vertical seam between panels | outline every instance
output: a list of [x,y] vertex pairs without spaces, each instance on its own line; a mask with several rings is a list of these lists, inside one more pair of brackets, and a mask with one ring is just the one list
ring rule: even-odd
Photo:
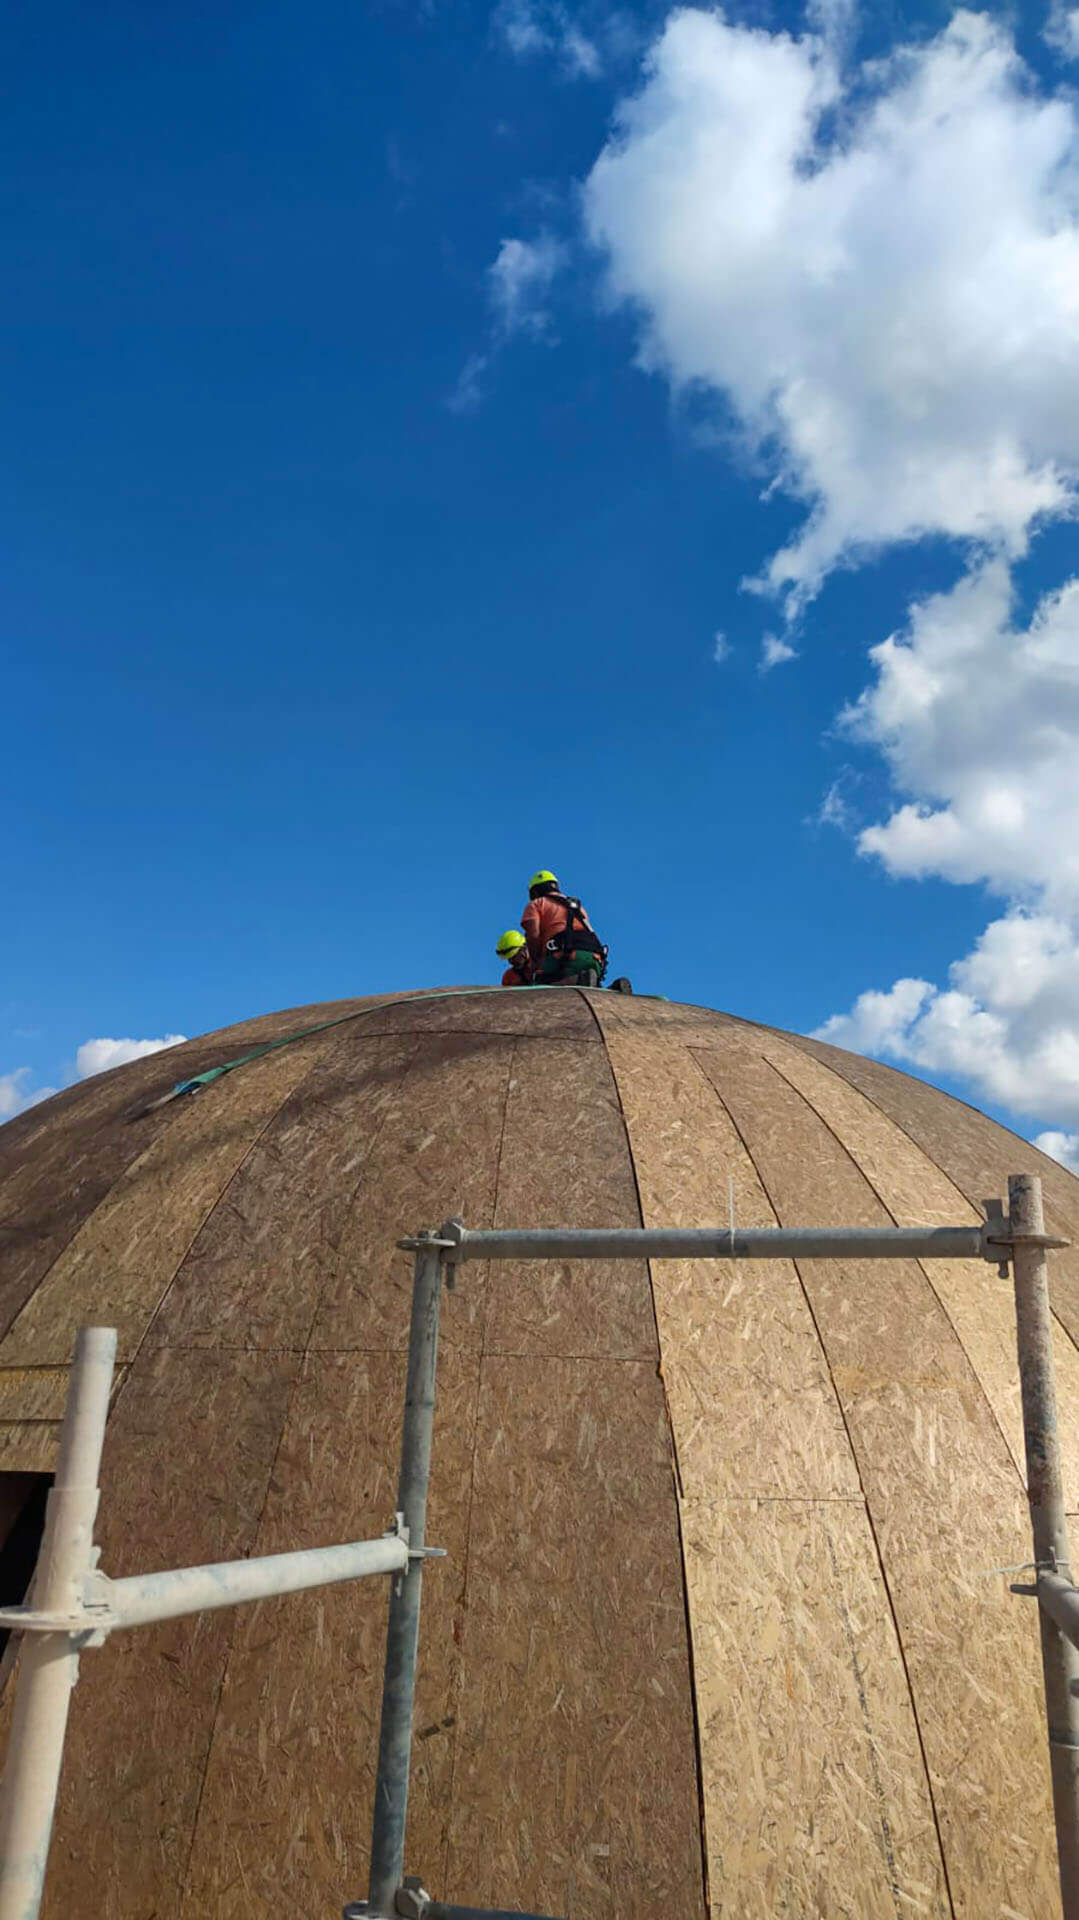
[[213,1213],[224,1200],[234,1182],[242,1175],[250,1158],[285,1107],[301,1090],[317,1065],[328,1057],[328,1053],[314,1057],[306,1070],[282,1096],[253,1137],[241,1158],[201,1215],[184,1245],[183,1249],[126,1365],[124,1378],[113,1405],[118,1404],[152,1328],[161,1312],[181,1270],[197,1239]]
[[[923,1260],[914,1261],[938,1305],[963,1358],[976,1392],[1001,1440],[1008,1458],[1012,1461],[1025,1494],[1026,1478],[986,1391],[947,1308]],[[856,1161],[850,1149],[827,1119],[804,1092],[784,1074],[779,1066],[768,1059],[767,1065],[813,1113],[842,1150],[875,1197],[893,1225],[898,1226],[895,1215],[864,1168]],[[936,1165],[910,1136],[906,1136],[918,1152],[932,1165]],[[962,1198],[968,1199],[957,1187]]]
[[[683,1620],[688,1667],[698,1805],[698,1825],[703,1908],[705,1915],[711,1911],[711,1896],[704,1784],[703,1753],[698,1698],[695,1652],[690,1607],[687,1546],[683,1519],[684,1493],[675,1432],[663,1369],[663,1353],[651,1260],[646,1262],[656,1342],[656,1367],[662,1395],[675,1497],[675,1514],[682,1574]],[[594,1006],[586,999],[590,1014],[596,1026],[618,1105],[636,1197],[639,1222],[644,1227],[644,1212],[632,1143],[620,1085],[609,1050],[606,1031]],[[620,1022],[628,1028],[631,1022]]]
[[[827,1372],[833,1395],[843,1426],[859,1488],[906,1685],[911,1714],[920,1753],[927,1794],[937,1840],[938,1854],[949,1910],[954,1920],[955,1910],[939,1815],[908,1663],[879,1540],[848,1418],[836,1384],[828,1349],[797,1259],[792,1262]],[[777,1223],[781,1220],[762,1172],[733,1113],[695,1058],[695,1067],[727,1115],[752,1167]],[[882,1782],[876,1777],[885,1864],[898,1918],[902,1913],[891,1832],[884,1805]],[[860,1670],[853,1653],[856,1680],[868,1735],[868,1710]],[[834,1563],[834,1548],[829,1534],[829,1551]],[[849,1624],[844,1613],[843,1623],[849,1637]]]
[[[449,1781],[447,1786],[441,1884],[445,1890],[448,1883],[458,1761],[460,1750],[461,1703],[464,1677],[464,1648],[471,1566],[476,1469],[487,1335],[491,1301],[491,1262],[487,1262],[483,1311],[479,1322],[480,1344],[476,1367],[476,1382],[468,1478],[468,1499],[465,1526],[464,1557],[459,1591],[460,1639],[456,1645],[456,1669],[453,1688],[455,1705]],[[503,1155],[514,1066],[520,1042],[515,1037],[511,1042],[507,1063],[504,1096],[492,1198],[492,1226],[496,1223]]]
[[[877,1107],[878,1111],[907,1138],[916,1149],[937,1166],[970,1206],[981,1214],[981,1196],[975,1196],[953,1175],[937,1163],[910,1129],[880,1106],[852,1079],[829,1061],[825,1061],[811,1048],[805,1044],[808,1036],[794,1034],[777,1029],[766,1029],[778,1038],[796,1046],[802,1052],[832,1073],[860,1097]],[[930,1082],[920,1080],[898,1068],[885,1068],[887,1072],[892,1073],[929,1093],[942,1093]],[[1059,1316],[1050,1299],[1050,1307],[1053,1319],[1071,1345],[1079,1352],[1079,1339]],[[940,1096],[954,1101],[977,1118],[996,1127],[1001,1123],[991,1121],[981,1110],[953,1095]],[[1009,1133],[1023,1148],[1031,1147],[1033,1143],[1023,1141],[1009,1129],[1001,1127],[1001,1131]],[[1050,1270],[1050,1290],[1053,1275]],[[1060,1163],[1050,1162],[1056,1168]],[[835,1052],[845,1051],[836,1047]]]

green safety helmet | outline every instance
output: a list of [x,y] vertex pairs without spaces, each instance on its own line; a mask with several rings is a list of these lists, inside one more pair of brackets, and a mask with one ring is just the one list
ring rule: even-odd
[[559,884],[556,875],[548,870],[540,870],[533,874],[529,883],[529,893],[540,887],[552,885],[557,889]]
[[496,946],[496,952],[500,957],[507,958],[517,953],[527,944],[524,934],[516,929],[508,929],[500,937]]

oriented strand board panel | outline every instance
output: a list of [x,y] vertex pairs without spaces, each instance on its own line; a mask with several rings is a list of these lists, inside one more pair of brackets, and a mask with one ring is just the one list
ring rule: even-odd
[[588,1037],[592,1024],[585,995],[576,989],[553,988],[529,990],[492,988],[474,988],[390,1002],[367,1018],[367,1032],[406,1033],[458,1033],[519,1035],[541,1033],[549,1037]]
[[189,1248],[148,1335],[152,1344],[304,1348],[326,1284],[337,1275],[344,1222],[387,1110],[395,1098],[418,1042],[410,1039],[366,1038],[358,1022],[305,1077],[265,1130]]
[[798,1036],[786,1036],[793,1045],[819,1059],[863,1093],[909,1135],[975,1205],[992,1194],[1007,1202],[1007,1176],[1017,1172],[1037,1172],[1042,1180],[1048,1229],[1073,1243],[1068,1248],[1051,1253],[1049,1261],[1050,1285],[1054,1310],[1073,1341],[1079,1346],[1079,1189],[1075,1177],[1032,1146],[974,1109],[910,1076],[866,1058]]
[[912,1914],[951,1920],[940,1850],[899,1646],[863,1501],[731,1500],[686,1503],[683,1520],[708,1831],[711,1910],[718,1920],[772,1920],[775,1915],[828,1915],[830,1920],[905,1920]]
[[457,1753],[443,1896],[448,1900],[558,1914],[573,1920],[648,1920],[660,1911],[695,1920],[703,1909],[692,1709],[675,1497],[662,1392],[651,1364],[594,1359],[571,1361],[494,1356],[483,1360],[456,1734]]
[[[900,1226],[963,1224],[981,1220],[976,1208],[900,1127],[848,1082],[802,1050],[768,1036],[763,1043],[763,1055],[801,1093],[849,1151],[895,1223]],[[922,1264],[987,1397],[1020,1474],[1026,1476],[1013,1288],[988,1262],[974,1261],[927,1261]],[[1061,1326],[1056,1327],[1055,1364],[1066,1487],[1079,1496],[1079,1352]]]
[[[639,1226],[640,1216],[633,1167],[614,1080],[598,1030],[591,1022],[584,1039],[524,1039],[513,1052],[498,1177],[495,1225],[524,1228],[551,1225],[582,1227]],[[490,1269],[485,1347],[490,1352],[655,1359],[656,1333],[647,1262],[496,1262]],[[467,1265],[459,1272],[459,1286],[469,1286],[473,1269]]]
[[[513,1048],[512,1038],[438,1032],[417,1039],[411,1066],[392,1093],[356,1192],[341,1225],[338,1256],[310,1337],[312,1349],[386,1351],[407,1345],[412,1280],[412,1256],[395,1249],[397,1240],[458,1214],[479,1227],[492,1224],[498,1163]],[[480,1347],[486,1288],[485,1266],[469,1266],[460,1287],[444,1301],[442,1345]]]
[[265,1056],[177,1105],[172,1123],[130,1168],[55,1263],[0,1345],[0,1368],[69,1361],[78,1327],[87,1323],[110,1325],[118,1329],[118,1358],[132,1357],[196,1232],[279,1107],[329,1043],[326,1035]]
[[59,1422],[41,1421],[0,1422],[0,1472],[27,1471],[52,1473],[55,1469],[58,1458],[61,1427]]
[[[803,1262],[802,1273],[849,1428],[901,1640],[920,1727],[956,1914],[970,1919],[1006,1909],[1052,1917],[1058,1907],[1036,1623],[987,1571],[1027,1557],[1028,1523],[1018,1475],[961,1347],[923,1272],[911,1262]],[[886,1224],[884,1209],[857,1167],[816,1113],[764,1060],[733,1044],[696,1054],[742,1132],[782,1224]]]
[[[347,1900],[366,1896],[388,1594],[386,1578],[369,1579],[262,1603],[238,1614],[208,1765],[182,1908],[186,1920],[251,1920],[266,1914],[335,1915]],[[253,1551],[268,1553],[378,1536],[394,1508],[405,1369],[404,1354],[314,1354],[305,1360],[274,1469],[270,1497]],[[427,1538],[449,1552],[425,1569],[408,1833],[408,1867],[437,1883],[450,1795],[478,1356],[450,1351],[440,1354]],[[496,1774],[503,1756],[493,1748],[484,1762]]]
[[[236,1613],[225,1610],[114,1636],[102,1651],[84,1654],[72,1709],[44,1909],[45,1920],[175,1920],[195,1824],[206,1758]],[[246,1555],[253,1548],[298,1359],[292,1355],[156,1352],[137,1361],[108,1426],[102,1472],[102,1499],[97,1530],[105,1571],[117,1575]]]
[[[662,1365],[682,1486],[688,1498],[714,1498],[722,1492],[794,1497],[858,1495],[858,1478],[825,1360],[796,1272],[789,1262],[653,1261],[652,1272]],[[730,1117],[688,1051],[673,1047],[662,1035],[608,1017],[605,1004],[602,1021],[632,1143],[644,1222],[651,1227],[716,1225],[726,1219],[732,1182],[736,1218],[741,1225],[775,1226],[775,1216]]]

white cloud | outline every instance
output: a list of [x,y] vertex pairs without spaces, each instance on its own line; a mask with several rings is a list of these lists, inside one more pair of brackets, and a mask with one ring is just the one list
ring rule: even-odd
[[101,1038],[90,1039],[78,1047],[76,1058],[76,1071],[79,1078],[84,1079],[182,1043],[187,1037],[180,1034],[170,1034],[154,1039],[123,1039]]
[[766,633],[762,640],[759,670],[762,674],[770,671],[776,666],[797,657],[796,648],[785,639],[772,633]]
[[967,1082],[980,1096],[1019,1115],[1035,1115],[1079,1126],[1079,934],[1074,926],[1048,915],[1015,910],[988,925],[970,953],[951,965],[947,989],[919,979],[899,979],[888,991],[861,993],[848,1013],[831,1017],[817,1030],[816,1037],[837,1045],[914,1065],[930,1075],[941,1074]]
[[712,658],[715,664],[722,664],[729,658],[732,652],[731,644],[722,631],[716,631],[714,638]]
[[602,71],[602,60],[597,46],[559,0],[502,0],[493,17],[495,31],[512,54],[520,60],[542,54],[555,54],[568,78],[598,78]]
[[1079,8],[1071,8],[1055,3],[1050,9],[1049,17],[1044,33],[1044,40],[1066,61],[1079,61]]
[[809,507],[801,532],[769,561],[762,579],[796,613],[832,566],[880,546],[933,533],[1020,555],[1037,520],[1072,510],[1079,467],[1079,169],[1076,107],[1068,93],[1046,96],[1017,55],[1006,26],[989,15],[960,11],[939,36],[847,74],[836,50],[844,9],[828,6],[829,31],[796,37],[728,23],[720,12],[677,10],[650,54],[641,93],[621,105],[614,135],[594,166],[583,190],[587,231],[604,256],[609,292],[641,315],[640,362],[677,386],[721,393],[775,480]]
[[1043,903],[1070,916],[1079,910],[1079,578],[1044,596],[1026,626],[1013,622],[1011,578],[1003,561],[990,561],[962,578],[956,587],[912,607],[907,628],[870,651],[876,678],[842,718],[847,731],[881,749],[902,802],[883,820],[864,828],[857,844],[897,875],[986,883],[997,894]]
[[50,1086],[35,1088],[31,1087],[32,1071],[29,1067],[21,1067],[0,1076],[0,1124],[50,1096],[58,1090]]
[[488,270],[490,300],[498,333],[503,339],[522,331],[536,340],[549,333],[550,317],[544,303],[553,280],[565,262],[567,248],[551,235],[542,235],[532,242],[515,237],[502,240],[497,256]]
[[466,360],[452,390],[446,398],[446,404],[452,412],[463,414],[474,412],[482,400],[484,390],[483,381],[489,366],[489,355],[474,352]]
[[1046,1154],[1058,1161],[1070,1171],[1079,1174],[1079,1134],[1048,1130],[1035,1136],[1033,1144]]

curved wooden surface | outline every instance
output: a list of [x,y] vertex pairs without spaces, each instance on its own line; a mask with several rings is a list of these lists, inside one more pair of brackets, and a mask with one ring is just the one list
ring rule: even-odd
[[[1029,1557],[1010,1288],[982,1263],[609,1263],[470,1266],[445,1302],[429,1537],[449,1550],[426,1582],[408,1862],[445,1899],[545,1909],[577,1920],[785,1916],[1053,1918],[1058,1915],[1035,1615],[997,1571]],[[0,1130],[0,1468],[51,1466],[75,1328],[90,1319],[120,1328],[120,1366],[103,1467],[102,1562],[114,1574],[373,1535],[392,1512],[411,1274],[395,1239],[457,1211],[472,1225],[703,1225],[725,1220],[730,1189],[742,1225],[962,1221],[1015,1170],[1038,1167],[1052,1225],[1079,1240],[1079,1182],[974,1110],[879,1064],[701,1009],[577,990],[523,994],[480,991],[290,1010],[139,1062],[76,1087]],[[56,1920],[156,1920],[331,1913],[364,1892],[386,1592],[370,1582],[131,1633],[82,1659],[45,1910]],[[1068,1486],[1079,1488],[1079,1247],[1052,1260]],[[262,1041],[353,1010],[355,1019],[278,1050],[152,1115],[131,1116],[165,1087]]]

